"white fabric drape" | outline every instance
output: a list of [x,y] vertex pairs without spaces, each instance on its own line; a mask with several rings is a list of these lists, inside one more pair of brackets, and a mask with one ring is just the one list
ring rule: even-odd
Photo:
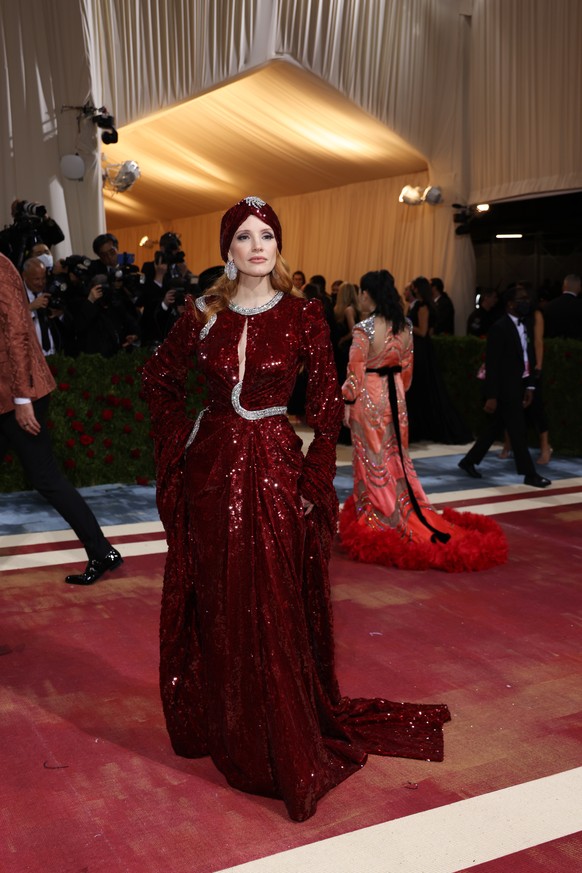
[[[96,131],[89,121],[78,139],[75,112],[60,113],[61,105],[105,104],[121,125],[204,93],[279,58],[310,71],[378,119],[426,160],[428,182],[442,186],[448,201],[490,199],[582,187],[580,98],[582,61],[579,45],[582,5],[576,0],[264,0],[51,0],[50,4],[31,0],[0,0],[0,58],[5,74],[0,87],[6,111],[0,114],[0,131],[5,145],[0,163],[6,222],[13,197],[43,201],[68,236],[58,254],[90,250],[91,239],[104,228]],[[351,279],[377,263],[392,268],[400,284],[413,272],[441,273],[459,308],[470,300],[475,279],[468,240],[455,237],[450,208],[403,210],[393,205],[394,188],[404,180],[385,179],[375,184],[345,185],[301,197],[305,207],[289,208],[293,197],[280,197],[283,216],[288,205],[290,251],[306,271],[349,274]],[[357,231],[358,253],[346,252],[346,204],[371,226],[370,242]],[[88,166],[83,183],[60,178],[59,156],[80,150]],[[215,218],[192,218],[192,226],[212,227]],[[371,228],[384,228],[379,238]],[[325,223],[318,231],[316,216]]]
[[471,97],[471,167],[470,202],[481,202],[541,192],[551,192],[582,188],[582,114],[580,107],[582,88],[582,4],[577,0],[475,0],[472,20]]
[[[97,157],[96,138],[93,123],[85,124],[79,137],[75,112],[61,112],[61,105],[82,105],[91,98],[92,86],[87,61],[80,6],[63,0],[41,3],[34,0],[0,0],[0,63],[4,72],[0,86],[2,95],[0,119],[0,133],[3,145],[0,167],[1,188],[4,202],[0,206],[1,223],[10,223],[10,204],[15,198],[42,202],[65,233],[66,241],[55,252],[63,256],[75,250],[84,252],[86,243],[104,226],[104,213],[101,196],[100,167]],[[83,182],[62,179],[60,172],[60,156],[77,151],[84,156],[86,169]]]

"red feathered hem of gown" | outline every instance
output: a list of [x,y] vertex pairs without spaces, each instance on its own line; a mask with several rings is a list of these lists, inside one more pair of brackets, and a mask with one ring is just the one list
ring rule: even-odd
[[374,530],[367,525],[364,518],[358,521],[353,495],[346,500],[340,514],[339,525],[341,543],[353,560],[412,570],[438,569],[447,572],[479,571],[506,563],[508,556],[507,540],[499,525],[490,518],[471,513],[461,513],[446,507],[441,515],[433,514],[430,519],[437,527],[439,518],[445,519],[447,532],[453,526],[450,540],[444,544],[428,540],[418,541],[407,541],[395,530]]

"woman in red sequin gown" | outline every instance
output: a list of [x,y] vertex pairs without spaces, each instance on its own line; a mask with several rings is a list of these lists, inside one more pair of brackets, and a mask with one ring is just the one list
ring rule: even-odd
[[441,515],[430,504],[418,479],[408,452],[408,422],[405,393],[413,380],[413,339],[411,325],[404,317],[400,298],[388,270],[368,272],[361,280],[361,307],[372,314],[354,327],[347,377],[342,389],[346,405],[345,422],[351,425],[353,450],[354,492],[345,504],[340,517],[340,534],[343,545],[355,560],[409,569],[434,568],[451,572],[485,569],[507,561],[507,544],[503,532],[492,519],[446,508]]
[[[161,696],[173,750],[186,757],[210,756],[232,786],[252,793],[284,799],[290,818],[301,821],[314,814],[318,798],[365,764],[367,753],[442,760],[442,724],[450,718],[445,705],[422,705],[341,697],[335,675],[328,561],[337,522],[337,502],[333,486],[336,441],[343,410],[322,304],[293,295],[289,270],[281,257],[281,229],[275,212],[259,198],[244,198],[224,215],[220,231],[226,277],[187,310],[144,369],[144,392],[151,409],[157,466],[157,499],[168,542],[161,615]],[[315,436],[304,458],[299,440],[284,412],[301,365],[308,371],[306,416]],[[208,406],[194,427],[186,412],[186,379],[194,358],[207,379]]]

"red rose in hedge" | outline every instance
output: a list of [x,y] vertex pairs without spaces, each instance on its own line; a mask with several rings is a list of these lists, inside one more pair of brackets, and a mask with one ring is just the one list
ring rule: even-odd
[[78,432],[82,433],[84,430],[84,426],[81,421],[75,420],[77,421],[73,421],[71,425],[72,429]]
[[58,384],[59,391],[60,390],[64,392],[71,390],[70,389],[70,384],[65,382],[62,382]]
[[131,410],[132,408],[132,403],[131,399],[127,398],[123,398],[121,402],[123,409],[127,410]]
[[139,459],[141,456],[141,450],[138,448],[134,448],[130,450],[130,454],[131,458],[135,459]]
[[75,367],[74,366],[70,366],[67,370],[67,373],[72,376],[76,375],[77,371]]
[[145,418],[144,414],[140,412],[136,412],[134,416],[134,420],[138,422],[142,422]]
[[88,449],[86,453],[87,457],[91,459],[95,457],[95,451],[91,449]]
[[82,397],[85,399],[89,399],[91,396],[90,392],[86,390],[82,392]]
[[8,463],[12,463],[14,459],[12,455],[8,454],[7,453],[4,457],[4,462]]
[[106,421],[110,421],[113,417],[113,410],[109,409],[104,409],[101,415],[102,419]]
[[144,486],[148,486],[149,482],[148,478],[143,476],[136,476],[136,484]]
[[80,438],[80,443],[85,446],[91,445],[94,441],[93,437],[87,434],[83,434]]
[[64,460],[64,465],[67,469],[71,469],[75,467],[76,463],[74,459],[69,458]]
[[133,429],[132,429],[131,425],[127,424],[123,426],[123,431],[125,434],[129,434],[131,433]]
[[111,377],[111,384],[116,385],[121,381],[120,376],[116,374],[113,374]]
[[47,429],[51,430],[54,429],[54,422],[50,419],[46,421],[46,425]]
[[96,422],[95,424],[94,422],[93,428],[92,428],[94,432],[100,432],[103,430],[103,426],[98,422]]
[[125,376],[125,380],[126,384],[133,385],[135,380],[134,381],[134,377],[129,374]]
[[69,438],[65,443],[65,444],[68,448],[72,448],[75,446],[76,442],[77,441],[73,438]]
[[104,458],[104,463],[109,464],[113,463],[114,458],[112,454],[107,454]]
[[103,444],[106,448],[110,448],[113,444],[113,440],[109,438],[105,438],[103,441]]
[[67,408],[65,413],[66,417],[75,417],[75,411],[71,408]]

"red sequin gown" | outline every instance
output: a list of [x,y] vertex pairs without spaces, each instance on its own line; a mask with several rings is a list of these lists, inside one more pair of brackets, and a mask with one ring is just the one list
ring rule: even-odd
[[[337,501],[333,487],[336,441],[343,410],[328,332],[320,303],[279,294],[271,305],[252,315],[226,309],[204,327],[188,309],[144,369],[144,395],[150,404],[157,463],[157,499],[168,542],[161,615],[161,696],[173,750],[186,757],[209,755],[232,786],[245,791],[283,799],[291,818],[302,821],[314,813],[318,798],[362,766],[368,753],[442,761],[442,724],[450,718],[446,706],[341,698],[335,675],[328,565],[331,541],[337,525]],[[309,371],[306,416],[316,435],[306,455],[284,412],[301,365]],[[185,410],[185,383],[194,358],[207,379],[209,402],[189,447],[193,425]],[[238,343],[247,322],[246,365],[243,383],[236,388],[239,377]],[[309,516],[303,515],[300,494],[316,505]]]
[[507,541],[499,526],[490,518],[446,508],[441,515],[430,505],[408,453],[408,419],[405,393],[413,380],[413,338],[410,324],[401,333],[394,334],[388,322],[383,342],[378,347],[373,341],[375,334],[375,317],[370,317],[354,327],[347,377],[341,391],[351,407],[350,422],[352,435],[354,484],[353,495],[346,501],[340,516],[340,532],[342,543],[352,559],[408,569],[434,568],[451,572],[481,570],[503,563],[507,560]]

